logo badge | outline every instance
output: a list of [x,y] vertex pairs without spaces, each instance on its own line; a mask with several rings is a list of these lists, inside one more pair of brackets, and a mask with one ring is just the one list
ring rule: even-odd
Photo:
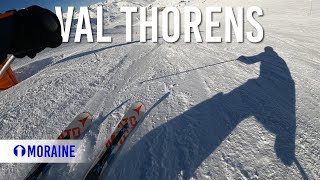
[[16,147],[15,145],[14,151],[13,149],[15,156],[19,157],[23,157],[25,155],[26,151],[25,147],[21,145],[17,145]]

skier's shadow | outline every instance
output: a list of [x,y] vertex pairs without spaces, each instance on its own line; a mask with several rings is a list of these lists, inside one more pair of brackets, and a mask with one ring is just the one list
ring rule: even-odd
[[260,76],[256,79],[250,79],[245,83],[226,94],[218,93],[211,98],[193,107],[184,113],[151,131],[140,140],[129,150],[121,155],[114,164],[112,172],[108,174],[113,179],[150,179],[178,179],[179,176],[185,179],[190,179],[193,175],[195,171],[208,156],[214,152],[214,151],[242,120],[252,116],[268,130],[276,136],[274,147],[276,155],[285,165],[291,165],[295,160],[295,138],[296,124],[295,101],[295,84],[285,61],[270,47],[266,47],[265,51],[255,56],[249,57],[240,56],[238,59],[244,63],[249,64],[260,62]]

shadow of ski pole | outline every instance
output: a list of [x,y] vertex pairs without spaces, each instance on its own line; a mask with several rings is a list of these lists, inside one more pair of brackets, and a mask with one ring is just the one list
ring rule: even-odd
[[170,92],[168,92],[160,98],[150,109],[146,112],[142,120],[143,120],[147,117],[145,116],[148,116],[150,112],[164,100],[170,95]]
[[107,114],[103,116],[102,114],[99,114],[98,118],[95,120],[93,125],[96,126],[100,126],[100,125],[104,120],[108,118],[108,116],[109,116],[115,111],[120,108],[130,100],[131,99],[127,99],[127,100],[123,102]]
[[170,95],[170,92],[168,92],[160,98],[152,107],[148,109],[149,110],[145,113],[144,117],[140,120],[142,121],[138,124],[138,127],[134,128],[132,132],[131,131],[132,136],[134,133],[139,127],[143,122],[145,119],[155,107],[156,107]]
[[294,161],[295,163],[300,172],[303,179],[304,180],[309,180],[309,178],[305,171],[302,167],[300,163],[299,162],[295,156]]
[[97,141],[97,139],[96,135],[98,134],[99,128],[103,121],[104,122],[112,113],[120,108],[130,100],[129,98],[128,100],[127,100],[123,102],[107,114],[103,116],[102,114],[99,115],[97,119],[93,122],[91,129],[90,127],[90,132],[86,134],[87,138],[90,140],[89,143],[89,147],[94,147],[94,143],[98,142]]
[[188,73],[193,71],[202,69],[206,68],[211,67],[222,64],[238,60],[236,59],[233,59],[225,61],[212,64],[204,66],[191,69],[190,69],[183,71],[170,74],[149,79],[139,82],[139,84],[142,84],[148,82],[157,80],[169,77],[183,74]]

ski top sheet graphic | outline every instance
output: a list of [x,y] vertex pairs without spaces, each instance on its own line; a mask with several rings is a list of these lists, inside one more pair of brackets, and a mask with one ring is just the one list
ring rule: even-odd
[[[93,118],[91,114],[87,112],[82,112],[84,113],[81,113],[77,116],[74,119],[65,129],[58,137],[57,139],[62,139],[60,140],[67,139],[77,139],[86,132],[86,131],[90,126],[92,123]],[[35,164],[34,166],[26,177],[25,179],[28,180],[34,180],[38,179],[40,175],[44,172],[49,169],[48,163],[37,163],[39,164]]]
[[111,156],[115,155],[130,133],[137,125],[142,118],[144,117],[145,111],[146,110],[144,105],[140,102],[135,102],[126,112],[124,116],[115,129],[111,135],[106,141],[105,145],[100,153],[93,163],[93,164],[87,173],[84,178],[86,180],[94,180],[99,179],[101,173],[108,165]]
[[80,137],[88,128],[92,123],[92,121],[93,119],[91,114],[87,112],[85,112],[80,114],[68,125],[68,127],[59,135],[58,139],[76,139]]

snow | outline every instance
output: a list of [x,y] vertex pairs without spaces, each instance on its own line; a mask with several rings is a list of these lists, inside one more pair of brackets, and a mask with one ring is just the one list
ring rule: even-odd
[[[318,74],[320,70],[319,35],[319,1],[298,1],[291,0],[279,1],[273,0],[269,1],[249,0],[242,1],[220,0],[169,0],[146,1],[137,0],[129,2],[119,1],[102,2],[110,8],[106,14],[106,32],[112,34],[113,42],[109,44],[87,43],[85,39],[80,43],[65,43],[60,48],[46,50],[34,59],[21,59],[14,62],[13,68],[21,82],[15,87],[0,93],[0,138],[5,139],[54,139],[79,112],[90,111],[96,118],[95,124],[83,138],[83,151],[91,162],[125,110],[133,101],[140,100],[146,104],[148,115],[141,125],[128,140],[119,154],[108,170],[103,172],[103,179],[320,179],[320,149],[319,118],[320,86]],[[265,30],[265,37],[262,43],[251,43],[247,41],[243,43],[183,43],[183,36],[178,43],[166,43],[160,37],[158,43],[139,43],[138,15],[135,17],[134,42],[125,44],[125,14],[119,12],[119,7],[127,5],[136,6],[158,7],[175,6],[181,9],[185,6],[196,6],[203,9],[208,6],[248,6],[257,5],[264,10],[265,16],[259,19]],[[42,178],[47,179],[81,179],[91,164],[56,164]],[[33,164],[0,164],[0,179],[22,179],[31,168]],[[242,61],[234,60],[241,56],[251,56],[250,60],[241,57]],[[223,35],[223,25],[217,34]],[[273,51],[263,49],[268,46],[273,47]],[[201,30],[205,31],[205,26],[201,26]],[[91,5],[92,10],[97,5]]]

